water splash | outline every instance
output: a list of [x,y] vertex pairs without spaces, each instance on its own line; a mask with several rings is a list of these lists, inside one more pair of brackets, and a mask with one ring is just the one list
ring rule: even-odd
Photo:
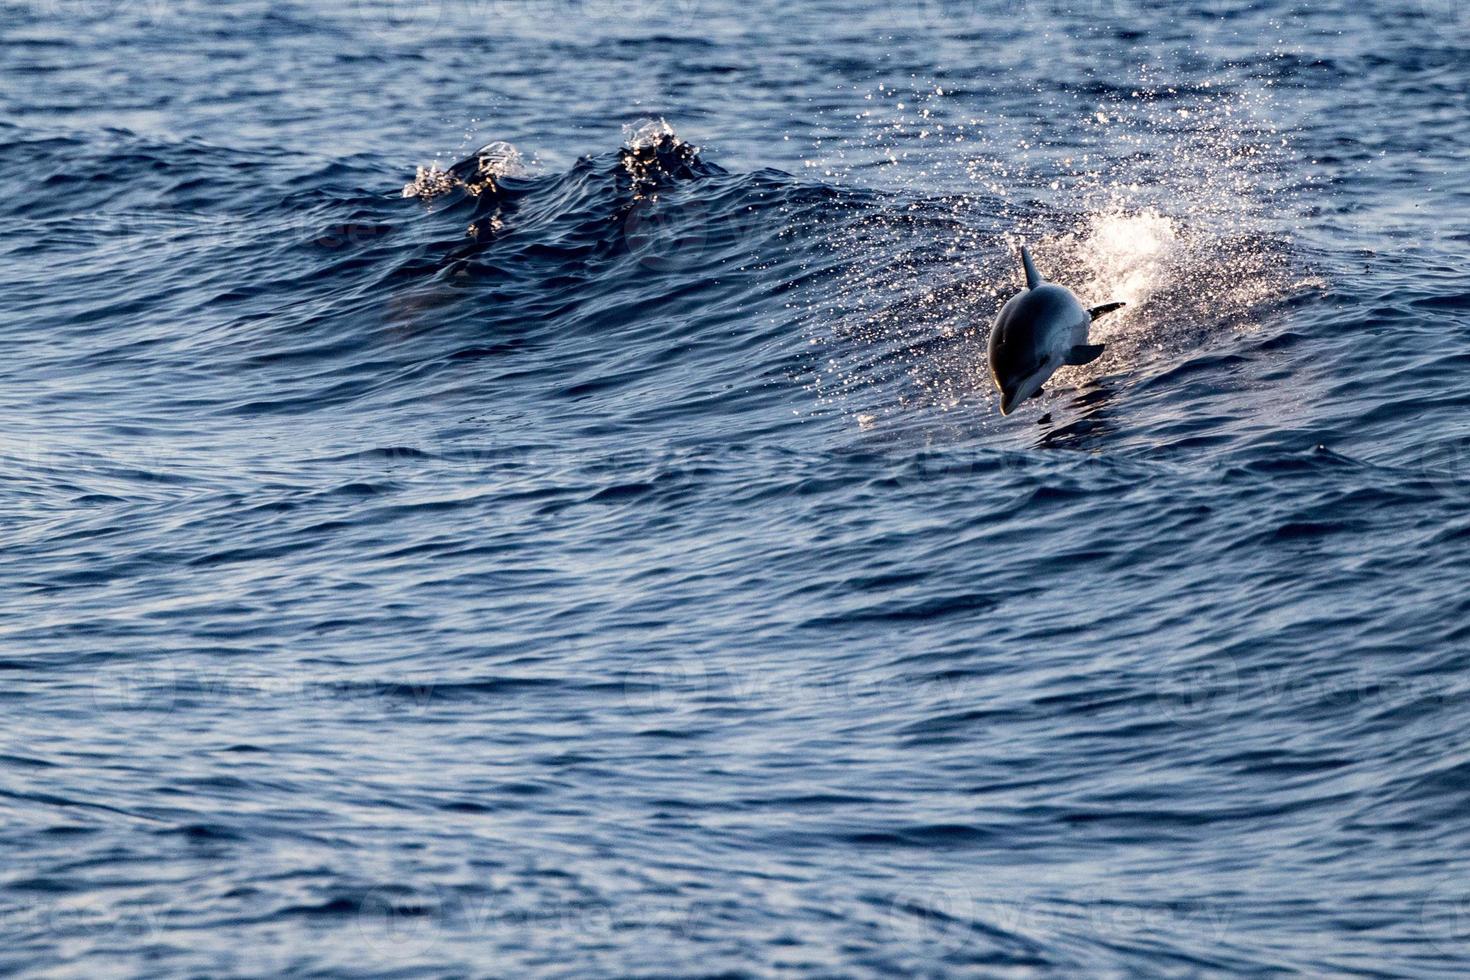
[[1140,307],[1147,303],[1155,291],[1168,281],[1172,265],[1180,260],[1181,233],[1179,222],[1152,208],[1131,214],[1115,208],[1104,212],[1088,216],[1086,228],[1076,246],[1080,255],[1088,290],[1098,295],[1125,302],[1132,307]]
[[1151,363],[1214,343],[1255,322],[1261,311],[1299,286],[1288,238],[1296,202],[1285,188],[1305,181],[1290,172],[1290,136],[1272,122],[1273,91],[1265,85],[1201,83],[1186,91],[1143,77],[1136,89],[1089,104],[1073,98],[1024,124],[1013,118],[968,115],[938,86],[901,91],[882,87],[870,94],[864,135],[829,148],[811,164],[835,182],[870,182],[876,173],[897,189],[881,208],[832,231],[832,246],[843,258],[843,303],[808,309],[809,335],[824,361],[814,386],[819,404],[852,415],[931,414],[992,398],[982,347],[994,312],[1020,286],[1017,246],[1029,243],[1044,275],[1075,290],[1086,305],[1122,299],[1129,306],[1097,323],[1095,338],[1109,345],[1108,354],[1087,368],[1063,370],[1052,390],[1104,374],[1148,370]]
[[402,197],[428,201],[461,188],[475,196],[496,192],[499,181],[506,177],[523,175],[525,171],[523,159],[518,149],[508,142],[494,141],[483,145],[473,154],[447,169],[442,169],[437,162],[418,167],[415,178],[402,188]]
[[427,201],[449,193],[461,185],[448,171],[443,169],[436,163],[418,166],[415,177],[402,188],[401,197],[406,198],[417,198]]
[[677,142],[678,137],[674,127],[663,118],[647,118],[622,126],[623,145],[629,150],[636,152],[640,150],[655,148],[670,140]]
[[672,125],[662,118],[644,120],[623,127],[624,146],[619,152],[619,159],[626,173],[632,180],[632,189],[636,199],[651,193],[668,179],[676,181],[696,176],[713,169],[699,159],[699,148],[681,140]]

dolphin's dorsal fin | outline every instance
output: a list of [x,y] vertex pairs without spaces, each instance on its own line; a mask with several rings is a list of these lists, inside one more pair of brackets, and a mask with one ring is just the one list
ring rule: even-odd
[[1034,265],[1029,252],[1025,245],[1021,245],[1021,256],[1026,278],[1026,284],[1028,289],[1036,287],[1045,281],[1042,276],[1038,273]]

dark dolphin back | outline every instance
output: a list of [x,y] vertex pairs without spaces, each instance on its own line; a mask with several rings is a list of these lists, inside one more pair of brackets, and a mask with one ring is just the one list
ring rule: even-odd
[[992,373],[999,382],[1004,383],[1030,373],[1039,359],[1037,325],[1039,321],[1033,292],[1027,291],[1018,294],[1006,303],[998,315],[989,340],[989,356]]
[[989,345],[992,372],[1002,381],[1023,376],[1033,371],[1042,359],[1046,337],[1044,328],[1052,323],[1056,317],[1067,315],[1074,303],[1064,289],[1048,284],[1039,287],[1017,294],[1002,309],[994,325]]

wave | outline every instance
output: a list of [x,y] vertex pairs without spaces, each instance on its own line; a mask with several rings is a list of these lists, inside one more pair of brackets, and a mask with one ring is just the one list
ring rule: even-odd
[[[519,147],[495,141],[448,165],[426,164],[396,193],[385,193],[378,161],[350,157],[307,170],[284,154],[234,152],[202,143],[149,141],[120,129],[91,139],[8,137],[0,143],[0,167],[27,166],[69,195],[70,213],[46,213],[35,246],[68,253],[76,278],[52,283],[98,307],[104,340],[87,335],[86,356],[99,365],[145,352],[151,370],[196,380],[170,386],[177,408],[226,416],[297,416],[361,402],[389,410],[430,399],[468,408],[508,386],[551,403],[550,420],[579,403],[618,404],[629,418],[672,422],[682,410],[745,432],[771,431],[827,414],[855,428],[991,424],[983,347],[990,317],[1018,279],[1012,248],[1026,236],[1046,271],[1091,302],[1123,298],[1131,306],[1098,326],[1109,353],[1094,365],[1061,373],[1053,386],[1085,413],[1096,379],[1154,374],[1263,317],[1302,283],[1287,240],[1191,207],[1114,196],[1078,210],[987,192],[938,196],[901,188],[879,190],[770,170],[731,174],[660,119],[629,126],[616,149],[583,157],[562,173],[534,173]],[[170,286],[141,295],[130,284],[168,265]],[[165,316],[177,332],[162,343],[147,326]],[[90,321],[74,315],[61,330],[79,330]],[[169,211],[145,205],[165,197],[177,205]]]
[[[706,161],[662,119],[629,128],[615,159],[585,158],[567,175],[522,185],[512,174],[522,156],[497,143],[410,187],[420,196],[439,197],[446,179],[476,204],[466,234],[477,243],[454,254],[473,264],[504,251],[495,241],[509,223],[557,225],[531,198],[553,203],[580,218],[577,228],[554,228],[565,258],[620,254],[641,272],[707,274],[735,257],[739,243],[758,242],[745,261],[782,275],[765,277],[755,305],[782,293],[787,323],[807,345],[805,364],[787,367],[788,377],[802,376],[817,408],[835,410],[869,429],[877,418],[939,413],[965,404],[984,408],[990,397],[983,352],[990,317],[1016,283],[1014,247],[1028,237],[1052,277],[1071,286],[1092,303],[1121,298],[1130,307],[1098,326],[1109,353],[1094,366],[1063,372],[1056,387],[1084,389],[1089,380],[1197,351],[1250,326],[1276,303],[1314,282],[1297,267],[1288,239],[1253,228],[1247,200],[1251,176],[1231,169],[1253,157],[1218,129],[1203,127],[1209,135],[1190,157],[1196,172],[1214,167],[1217,175],[1179,208],[1138,202],[1116,191],[1127,175],[1114,171],[1112,192],[1081,211],[1013,201],[1003,194],[932,196],[844,188],[775,171],[740,177]],[[1187,118],[1174,96],[1167,111]],[[600,192],[602,208],[587,206]]]

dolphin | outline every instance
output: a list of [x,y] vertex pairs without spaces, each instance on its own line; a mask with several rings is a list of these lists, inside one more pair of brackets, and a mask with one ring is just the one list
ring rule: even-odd
[[1070,290],[1048,282],[1037,272],[1028,250],[1022,245],[1021,254],[1027,287],[1007,301],[997,315],[989,336],[988,357],[992,377],[1001,394],[1000,411],[1005,416],[1028,398],[1042,394],[1042,386],[1061,365],[1086,365],[1102,353],[1104,345],[1087,343],[1090,323],[1100,316],[1126,305],[1117,301],[1086,310]]

